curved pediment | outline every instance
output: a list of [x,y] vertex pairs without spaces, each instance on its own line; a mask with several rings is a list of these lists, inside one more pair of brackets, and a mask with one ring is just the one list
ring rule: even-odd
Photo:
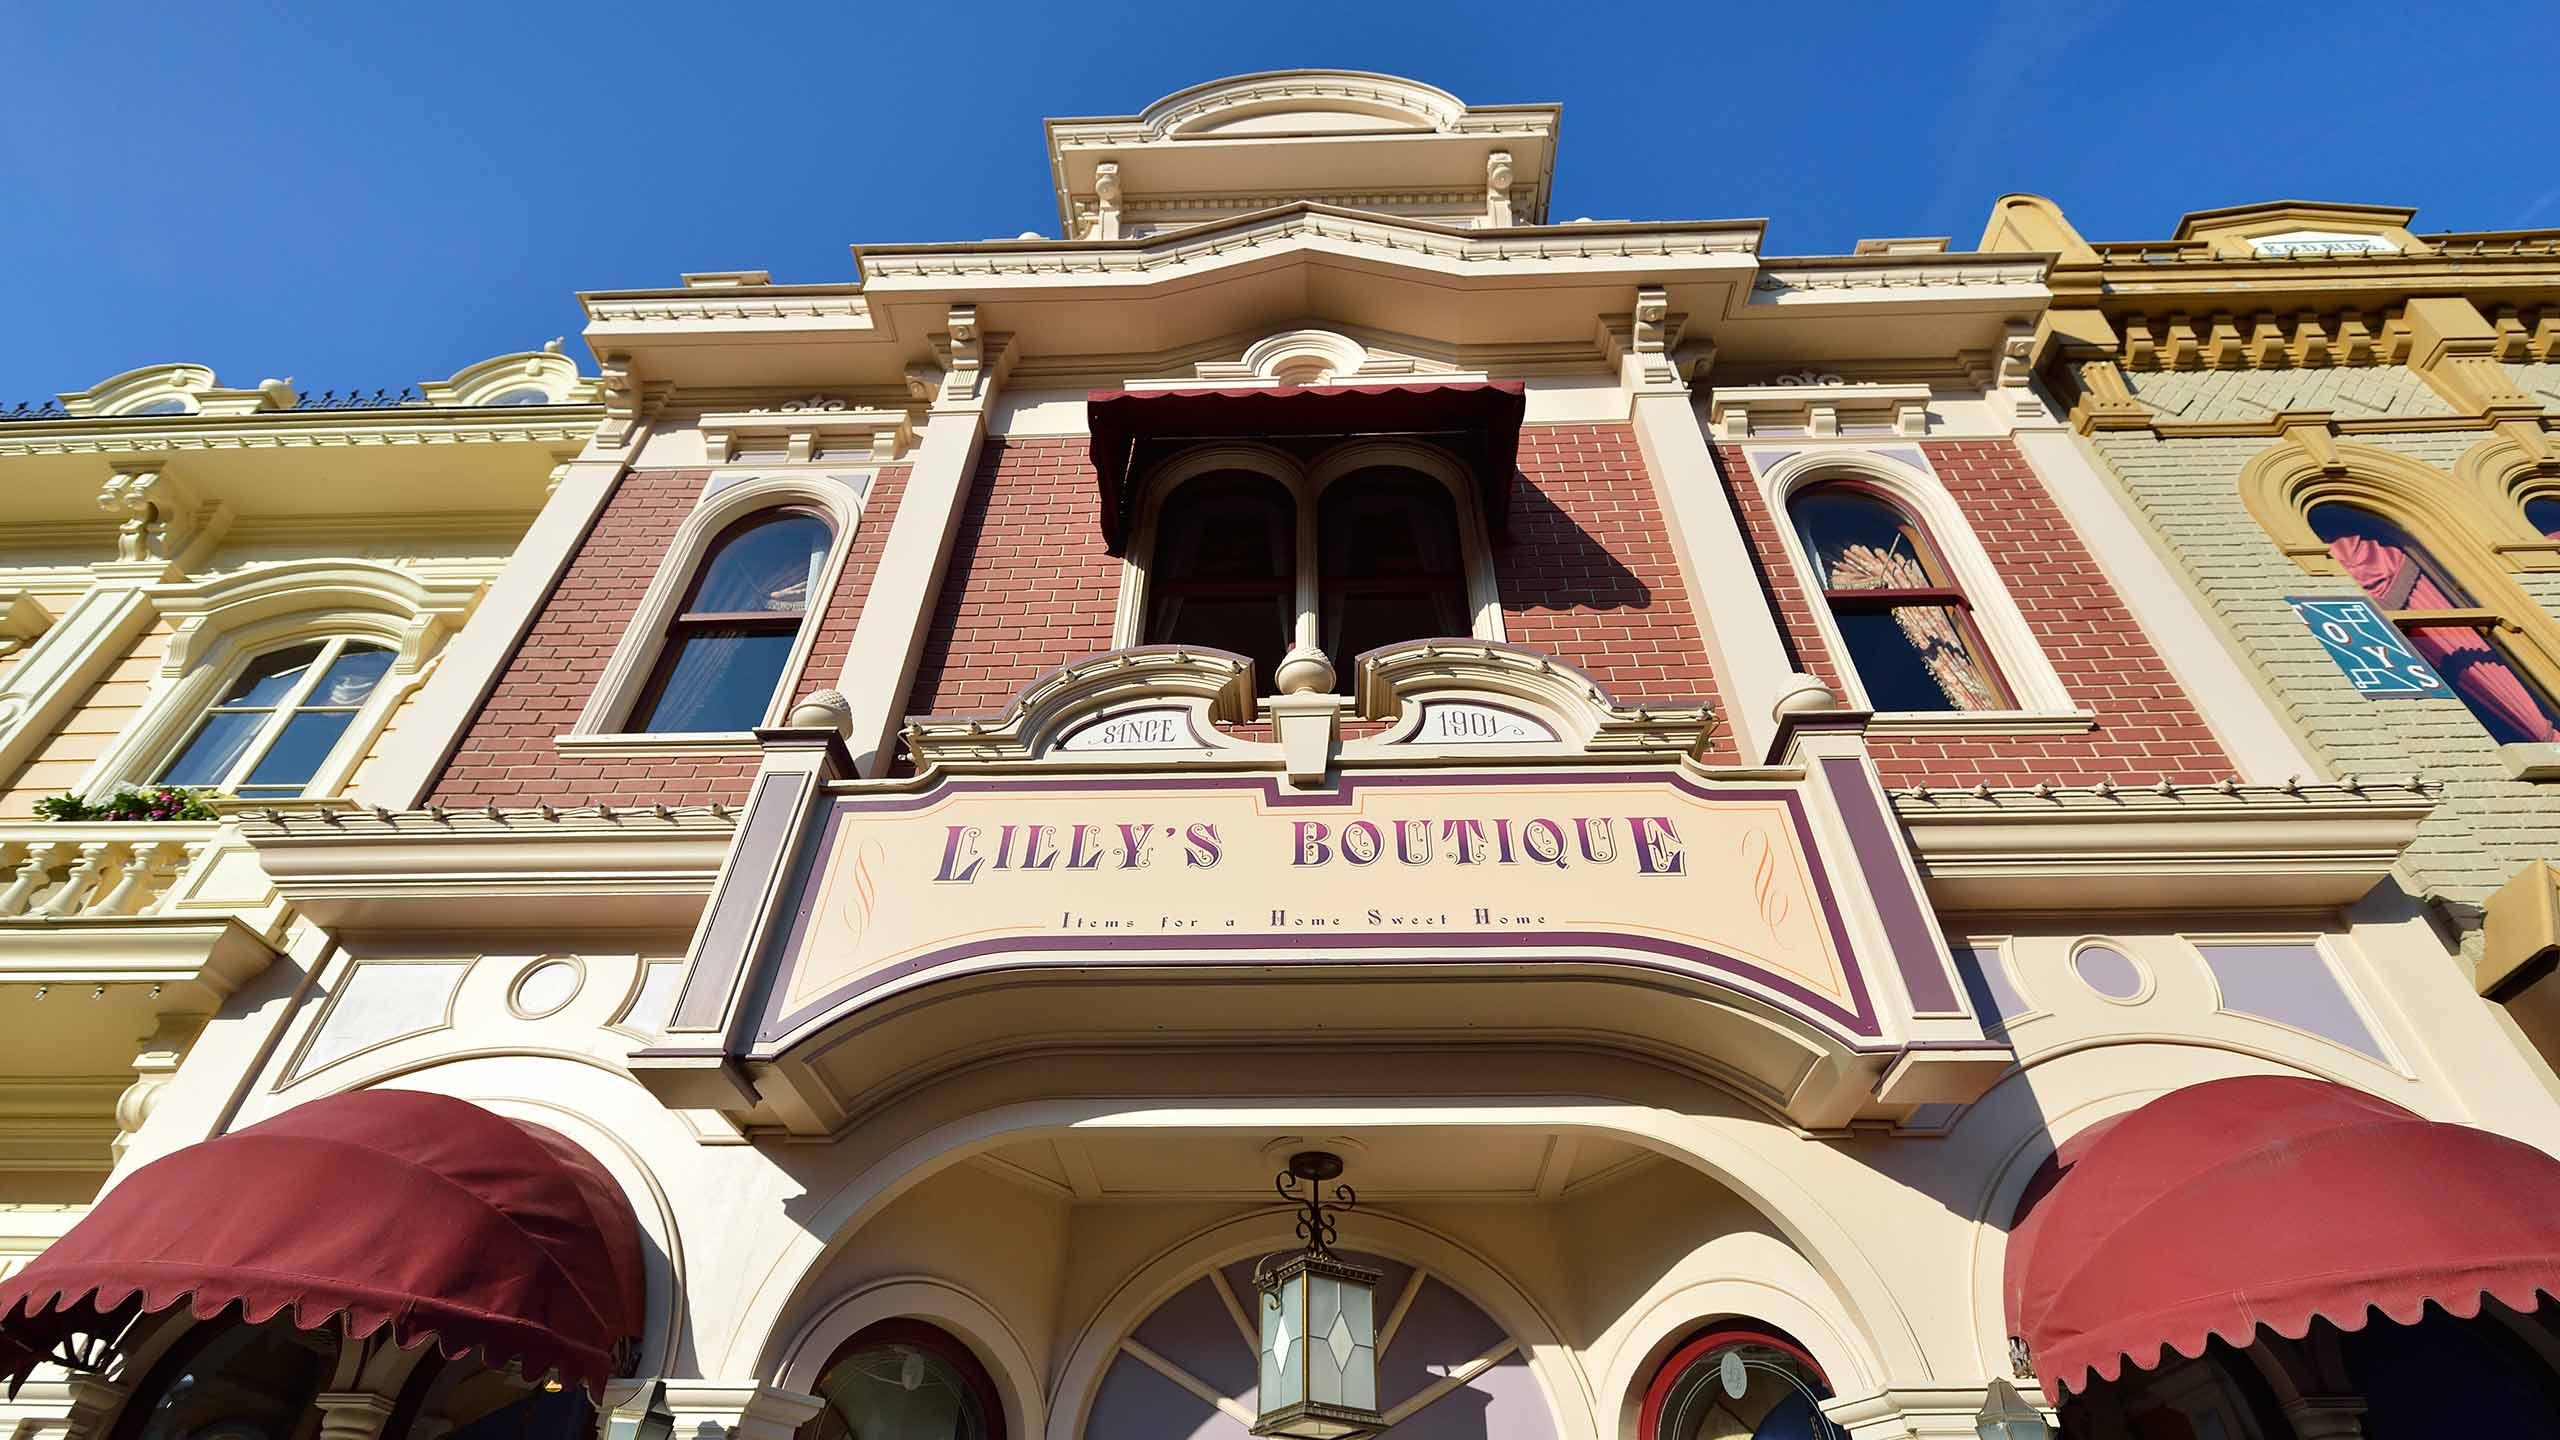
[[1444,90],[1400,77],[1359,71],[1302,70],[1252,73],[1208,82],[1169,95],[1142,110],[1139,122],[1156,136],[1309,134],[1447,130],[1467,110],[1465,104]]
[[1646,754],[1668,759],[1698,753],[1713,736],[1716,718],[1710,708],[1622,705],[1585,672],[1552,656],[1524,647],[1485,641],[1432,640],[1384,648],[1359,657],[1356,702],[1363,719],[1390,722],[1386,732],[1346,749],[1346,755],[1370,751],[1443,750],[1478,757],[1502,750],[1522,754]]
[[1158,645],[1117,650],[1062,666],[1034,679],[995,716],[912,718],[903,738],[919,769],[1000,767],[1058,757],[1095,765],[1122,761],[1155,765],[1231,750],[1265,753],[1268,747],[1242,745],[1223,734],[1218,726],[1251,721],[1255,712],[1253,665],[1245,656],[1207,648]]

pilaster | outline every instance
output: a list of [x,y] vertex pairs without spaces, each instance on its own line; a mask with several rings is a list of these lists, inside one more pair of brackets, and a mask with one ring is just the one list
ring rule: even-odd
[[395,1407],[394,1397],[362,1391],[348,1392],[324,1392],[314,1397],[313,1404],[319,1415],[318,1440],[379,1440]]
[[1638,445],[1663,506],[1724,703],[1721,708],[1747,761],[1767,757],[1778,730],[1776,704],[1802,684],[1789,661],[1774,613],[1759,588],[1756,564],[1740,517],[1727,495],[1689,386],[1669,357],[1684,317],[1670,315],[1662,288],[1640,287],[1631,317],[1603,322],[1603,334],[1618,362]]
[[983,448],[990,404],[1013,353],[1009,336],[983,334],[974,305],[951,306],[948,331],[934,338],[938,357],[945,362],[939,374],[919,374],[913,383],[930,388],[931,400],[907,480],[836,686],[851,708],[846,742],[858,774],[868,778],[883,774],[894,757],[896,737]]
[[410,810],[420,804],[477,710],[499,678],[629,466],[637,436],[619,445],[596,439],[578,459],[559,469],[551,494],[468,621],[441,651],[434,672],[411,698],[401,725],[386,739],[352,798],[360,803]]

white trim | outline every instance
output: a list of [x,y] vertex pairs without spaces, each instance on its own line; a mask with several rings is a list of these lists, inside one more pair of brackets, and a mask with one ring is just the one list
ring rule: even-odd
[[868,486],[858,490],[820,472],[760,476],[722,485],[708,484],[668,545],[664,557],[571,728],[570,737],[640,737],[641,746],[673,740],[697,743],[742,736],[745,732],[667,736],[625,729],[661,654],[669,625],[712,545],[733,524],[759,511],[799,505],[821,510],[833,529],[828,558],[761,724],[775,724],[792,702],[826,613],[832,602],[868,498]]
[[[1267,476],[1289,492],[1297,521],[1293,645],[1319,649],[1322,634],[1319,518],[1321,498],[1329,486],[1351,474],[1374,468],[1404,468],[1436,481],[1449,491],[1455,504],[1467,602],[1472,617],[1470,638],[1498,643],[1507,640],[1488,530],[1474,482],[1464,465],[1443,450],[1402,440],[1348,440],[1304,463],[1273,447],[1244,440],[1210,443],[1183,451],[1152,468],[1141,480],[1141,496],[1123,557],[1121,587],[1115,613],[1113,646],[1116,650],[1145,643],[1148,579],[1163,502],[1186,481],[1211,472],[1235,470]],[[1345,688],[1352,682],[1348,656],[1330,656]]]
[[[1864,482],[1893,499],[1924,527],[1966,600],[1968,610],[2017,706],[2004,712],[1956,712],[1987,723],[1998,715],[2010,729],[2035,716],[2037,727],[2085,717],[2039,645],[1968,518],[1923,457],[1917,466],[1872,449],[1825,446],[1790,454],[1752,476],[1844,687],[1850,692],[1841,698],[1853,708],[1870,708],[1861,678],[1822,593],[1825,587],[1789,516],[1788,505],[1794,495],[1812,484],[1843,479]],[[1938,712],[1885,712],[1890,724],[1935,723]]]
[[74,792],[95,799],[122,782],[145,783],[174,760],[204,714],[256,658],[296,644],[358,640],[390,648],[394,661],[303,790],[305,798],[338,795],[407,697],[431,674],[431,657],[474,607],[484,587],[478,578],[423,578],[367,561],[339,559],[264,566],[207,581],[153,586],[144,593],[159,612],[177,622],[152,695],[129,726],[82,775]]

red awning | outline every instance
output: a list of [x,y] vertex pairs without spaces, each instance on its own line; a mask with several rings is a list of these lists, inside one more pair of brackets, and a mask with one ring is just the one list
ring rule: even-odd
[[2048,1166],[2049,1185],[2030,1189],[2007,1243],[2005,1295],[2010,1334],[2023,1338],[2049,1398],[2161,1362],[2163,1345],[2193,1359],[2212,1336],[2245,1347],[2260,1324],[2298,1339],[2316,1317],[2351,1331],[2367,1323],[2369,1306],[2400,1323],[2415,1323],[2428,1301],[2462,1318],[2476,1314],[2487,1296],[2525,1312],[2560,1290],[2560,1162],[2535,1147],[2467,1126],[2426,1121],[2389,1102],[2323,1080],[2254,1075],[2188,1086],[2073,1138]]
[[1526,395],[1520,382],[1418,382],[1284,387],[1091,392],[1088,397],[1089,452],[1098,475],[1103,530],[1108,549],[1118,554],[1126,542],[1136,500],[1128,478],[1171,450],[1199,441],[1323,437],[1398,436],[1428,440],[1460,456],[1476,477],[1490,530],[1500,536],[1505,528]]
[[367,1337],[387,1326],[403,1348],[433,1339],[448,1357],[478,1351],[484,1362],[597,1390],[614,1372],[614,1352],[643,1329],[644,1282],[637,1223],[618,1185],[584,1151],[557,1134],[446,1096],[375,1089],[323,1099],[152,1162],[109,1191],[83,1221],[0,1288],[0,1343],[0,1374],[23,1380],[30,1352],[52,1352],[70,1333],[112,1331],[111,1317],[187,1305],[202,1320],[236,1304],[251,1323],[291,1310],[291,1324]]

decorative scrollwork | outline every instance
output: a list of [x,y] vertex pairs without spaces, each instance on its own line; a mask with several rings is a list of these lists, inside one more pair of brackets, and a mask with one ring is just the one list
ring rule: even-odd
[[1337,1237],[1336,1218],[1339,1212],[1355,1209],[1358,1203],[1356,1192],[1348,1183],[1335,1183],[1328,1202],[1321,1182],[1284,1170],[1275,1177],[1275,1189],[1281,1198],[1300,1209],[1296,1222],[1296,1233],[1309,1254],[1330,1255],[1331,1247]]

